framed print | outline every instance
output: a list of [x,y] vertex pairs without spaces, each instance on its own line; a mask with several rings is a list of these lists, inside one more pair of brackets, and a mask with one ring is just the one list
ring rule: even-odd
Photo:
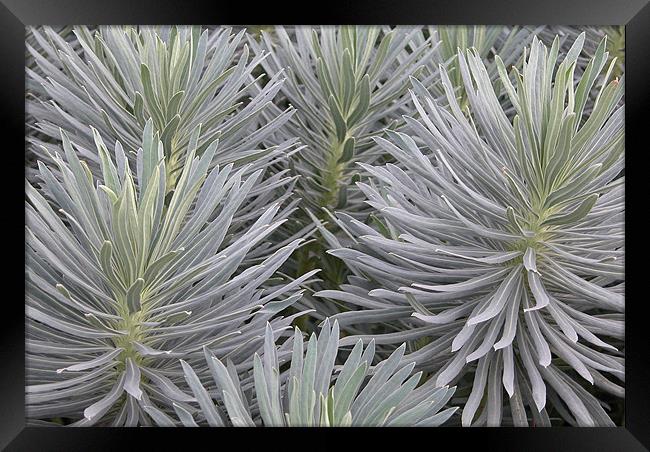
[[641,236],[631,228],[643,202],[641,150],[645,144],[650,7],[642,0],[615,5],[604,2],[458,2],[360,2],[333,5],[301,16],[275,5],[213,5],[201,2],[115,2],[109,6],[71,0],[51,3],[7,0],[2,5],[6,136],[24,144],[24,159],[8,146],[5,181],[5,223],[15,228],[23,217],[24,246],[6,235],[13,251],[4,286],[17,289],[6,297],[2,347],[4,405],[0,444],[8,450],[116,450],[141,439],[154,448],[194,447],[196,435],[218,445],[224,439],[250,450],[257,439],[278,448],[346,448],[356,441],[379,448],[397,433],[416,449],[443,438],[497,450],[646,450],[650,443],[647,353],[642,299],[633,290],[642,283]]

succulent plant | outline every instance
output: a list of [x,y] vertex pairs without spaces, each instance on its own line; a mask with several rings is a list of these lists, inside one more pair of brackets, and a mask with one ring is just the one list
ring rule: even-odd
[[26,32],[26,410],[29,425],[118,426],[434,426],[447,422],[467,426],[609,426],[623,422],[625,249],[624,242],[624,29],[620,27],[530,26],[297,26],[61,26],[37,26]]
[[582,72],[595,52],[603,38],[607,37],[607,45],[606,49],[609,55],[608,66],[615,59],[616,59],[611,72],[612,77],[619,77],[624,73],[625,57],[625,26],[587,27],[569,26],[563,25],[554,25],[535,28],[539,39],[549,46],[557,36],[560,40],[560,55],[563,55],[570,48],[572,43],[577,39],[580,34],[585,33],[585,40],[582,52],[576,63],[576,70],[579,75]]
[[385,30],[379,27],[341,26],[323,26],[316,30],[297,26],[290,35],[284,27],[276,27],[274,34],[263,32],[261,44],[251,39],[251,45],[258,55],[267,52],[272,55],[260,62],[267,74],[286,73],[287,80],[280,89],[280,102],[286,102],[298,110],[285,127],[287,135],[299,137],[306,147],[295,156],[295,171],[302,175],[299,189],[305,203],[320,217],[322,207],[331,208],[349,206],[351,211],[363,207],[354,202],[354,195],[346,190],[356,170],[352,161],[373,162],[380,156],[371,137],[382,134],[392,119],[400,119],[390,116],[407,98],[406,93],[408,79],[431,53],[429,42],[424,41],[415,46],[411,44],[412,37],[419,32],[418,28]]
[[[251,213],[246,226],[234,224],[236,214],[249,200],[263,170],[234,169],[232,164],[209,170],[218,144],[215,140],[198,158],[196,133],[170,198],[166,201],[166,164],[163,145],[149,120],[137,153],[135,173],[119,141],[110,153],[97,130],[93,130],[102,176],[96,181],[87,165],[64,131],[61,135],[65,155],[53,154],[49,159],[59,167],[56,173],[39,161],[40,190],[26,181],[26,255],[27,373],[26,400],[28,418],[38,421],[64,417],[75,425],[149,425],[156,416],[181,410],[193,399],[178,388],[184,381],[179,358],[204,368],[203,346],[222,358],[243,366],[260,347],[267,322],[278,332],[287,327],[293,319],[275,315],[302,297],[298,286],[316,272],[291,280],[274,277],[276,270],[300,244],[299,238],[287,244],[268,246],[268,237],[284,221],[278,219],[279,203],[271,203]],[[257,264],[245,260],[256,251]]]
[[48,139],[34,137],[32,149],[41,161],[48,161],[49,155],[42,148],[53,154],[59,144],[60,128],[67,132],[72,142],[78,144],[93,173],[99,177],[99,157],[94,151],[94,140],[88,125],[93,126],[111,144],[119,140],[131,161],[140,142],[145,125],[150,119],[164,146],[169,192],[181,171],[193,132],[199,130],[197,154],[201,155],[216,139],[220,142],[213,164],[245,164],[261,157],[284,155],[292,149],[294,140],[270,148],[263,143],[292,115],[288,108],[265,121],[260,113],[269,108],[282,83],[283,75],[280,71],[262,86],[258,86],[262,76],[251,75],[265,55],[251,57],[247,46],[242,44],[245,30],[234,35],[229,28],[220,28],[212,31],[198,27],[100,27],[93,31],[85,27],[73,27],[75,40],[64,40],[52,27],[32,28],[30,33],[40,46],[37,50],[28,45],[28,49],[39,70],[27,69],[30,90],[26,112],[34,118],[33,128]]
[[[206,358],[228,419],[223,419],[214,404],[213,399],[190,365],[183,363],[186,378],[201,409],[201,420],[213,426],[230,425],[248,427],[257,425],[301,427],[372,426],[440,426],[455,412],[457,408],[450,408],[440,411],[450,399],[455,388],[437,388],[429,380],[418,386],[422,376],[421,372],[412,374],[414,364],[401,364],[405,346],[399,347],[385,360],[373,365],[375,347],[373,341],[364,349],[361,339],[353,347],[343,365],[335,365],[339,349],[339,328],[336,322],[332,324],[326,319],[318,336],[312,334],[305,348],[301,331],[296,327],[292,341],[276,346],[272,327],[267,324],[263,356],[255,354],[252,388],[249,377],[241,381],[233,364],[229,361],[225,364],[206,348]],[[171,426],[179,423],[168,417],[160,417],[160,424]],[[194,418],[185,416],[181,421],[186,426],[197,426]],[[281,367],[287,356],[291,358],[289,369],[281,373]]]
[[[602,41],[576,84],[573,75],[585,36],[581,33],[558,65],[559,38],[549,50],[535,37],[522,70],[508,74],[499,56],[496,60],[502,84],[517,114],[510,121],[499,103],[488,72],[477,51],[459,52],[458,61],[469,104],[469,117],[460,109],[448,72],[440,71],[450,107],[441,106],[421,84],[413,80],[413,98],[419,118],[406,117],[409,133],[389,132],[389,140],[378,138],[377,142],[398,164],[361,165],[371,176],[369,181],[358,185],[383,221],[383,229],[372,228],[343,213],[337,219],[355,241],[345,248],[330,234],[331,254],[342,259],[355,274],[348,285],[315,294],[344,302],[358,309],[333,316],[342,324],[386,323],[392,331],[373,337],[378,345],[421,339],[419,348],[404,358],[433,373],[438,386],[458,382],[460,393],[469,393],[462,413],[462,425],[529,425],[551,425],[551,418],[561,417],[572,425],[613,425],[598,394],[623,395],[624,361],[622,352],[624,300],[624,177],[624,108],[618,106],[624,91],[624,78],[596,84],[609,56]],[[591,89],[597,90],[594,106],[585,112]],[[504,388],[511,415],[503,412]],[[347,336],[342,346],[358,340],[358,336]]]
[[[536,31],[540,31],[543,27],[531,28],[496,26],[458,26],[427,26],[422,29],[422,33],[415,36],[417,44],[430,38],[435,49],[434,56],[426,62],[427,73],[421,77],[423,83],[438,100],[445,102],[445,90],[441,82],[439,71],[440,66],[444,66],[451,81],[457,92],[457,98],[462,110],[467,109],[467,98],[457,55],[459,49],[474,49],[480,56],[486,67],[490,78],[495,84],[495,91],[500,98],[507,102],[507,98],[500,88],[498,71],[494,55],[500,55],[506,67],[517,65],[521,60],[525,46],[529,44]],[[409,103],[408,108],[412,110],[413,106]]]
[[[358,178],[356,161],[371,162],[381,161],[384,154],[371,139],[401,121],[401,107],[407,100],[408,77],[416,73],[433,51],[428,40],[423,40],[414,46],[414,37],[421,32],[416,27],[391,29],[374,26],[323,26],[319,27],[276,27],[273,32],[262,31],[260,41],[248,39],[257,56],[265,52],[271,55],[259,63],[267,74],[285,73],[287,78],[280,90],[275,107],[264,113],[274,116],[290,105],[297,111],[282,129],[286,137],[297,137],[304,146],[288,160],[292,173],[301,175],[295,188],[304,209],[292,217],[293,231],[297,233],[313,227],[312,218],[326,219],[323,208],[338,208],[363,219],[369,212],[353,182]],[[288,264],[286,271],[291,275],[321,267],[321,286],[334,287],[345,280],[347,269],[340,262],[325,255],[322,238],[316,234],[310,244],[302,248]],[[315,315],[319,318],[338,312],[339,308],[323,300],[317,309],[310,297],[304,297],[305,306],[316,309]]]

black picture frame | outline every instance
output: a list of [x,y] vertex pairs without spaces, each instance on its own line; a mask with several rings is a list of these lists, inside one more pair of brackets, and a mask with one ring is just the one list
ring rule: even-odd
[[[210,448],[233,447],[243,450],[253,450],[251,440],[261,440],[265,449],[288,448],[287,439],[302,450],[331,449],[346,450],[354,441],[369,449],[379,446],[408,448],[474,446],[483,450],[572,451],[637,451],[650,449],[650,357],[648,321],[644,314],[645,298],[638,296],[647,265],[641,258],[644,231],[635,232],[633,226],[643,222],[644,202],[642,157],[647,148],[648,108],[650,97],[650,6],[647,0],[545,0],[525,1],[503,0],[434,0],[429,2],[417,0],[363,0],[283,5],[275,0],[263,3],[184,0],[115,0],[108,2],[81,0],[0,0],[1,95],[0,113],[5,132],[2,136],[1,220],[7,230],[0,245],[5,262],[0,300],[2,324],[0,334],[0,448],[19,450],[130,450],[136,442],[144,441],[148,450],[164,450],[195,446],[199,435]],[[24,160],[16,150],[24,144],[25,25],[102,24],[173,24],[214,23],[349,24],[541,24],[626,25],[626,160],[626,200],[627,275],[626,358],[627,373],[624,426],[616,428],[554,428],[540,429],[490,428],[462,429],[455,428],[394,430],[390,429],[257,429],[250,431],[231,429],[130,429],[98,428],[70,429],[25,427],[24,386],[24,305],[19,301],[23,292],[24,247],[13,237],[19,237],[25,210],[20,187],[24,184]]]

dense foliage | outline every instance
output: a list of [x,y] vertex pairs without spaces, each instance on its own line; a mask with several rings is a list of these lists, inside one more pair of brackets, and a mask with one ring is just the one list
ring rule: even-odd
[[112,426],[256,426],[621,425],[624,390],[624,31],[618,28],[534,27],[187,27],[31,27],[27,35],[26,275],[27,416],[33,425]]

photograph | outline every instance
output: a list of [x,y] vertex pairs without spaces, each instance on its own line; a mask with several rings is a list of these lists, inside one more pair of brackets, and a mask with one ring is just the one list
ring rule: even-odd
[[432,426],[459,423],[463,426],[613,426],[622,424],[624,384],[624,28],[460,26],[395,27],[369,26],[274,27],[102,26],[98,27],[32,27],[27,34],[26,122],[28,138],[26,197],[26,407],[28,423],[82,426]]
[[[282,448],[318,448],[321,427],[340,427],[332,435],[388,438],[392,429],[454,440],[471,431],[483,432],[497,450],[647,450],[650,445],[646,321],[626,283],[626,242],[644,253],[628,235],[630,201],[646,189],[626,187],[626,161],[648,144],[642,133],[649,89],[634,91],[647,76],[647,42],[650,10],[642,1],[637,25],[584,19],[584,25],[558,25],[522,19],[518,22],[430,20],[327,20],[278,25],[246,25],[222,18],[213,26],[133,18],[90,22],[34,19],[17,25],[13,62],[22,59],[11,95],[23,106],[11,113],[25,157],[11,166],[22,181],[6,181],[16,199],[13,223],[21,221],[26,244],[15,243],[19,268],[24,263],[24,306],[14,306],[11,355],[4,335],[5,374],[17,371],[10,404],[20,406],[6,425],[8,450],[120,450],[142,431],[167,432],[156,443],[178,431],[205,431],[212,442],[220,430],[181,427],[219,427],[236,441],[246,441],[245,426]],[[633,158],[628,180],[643,181],[642,168]],[[523,445],[545,435],[535,448]],[[632,88],[626,88],[626,66]]]

